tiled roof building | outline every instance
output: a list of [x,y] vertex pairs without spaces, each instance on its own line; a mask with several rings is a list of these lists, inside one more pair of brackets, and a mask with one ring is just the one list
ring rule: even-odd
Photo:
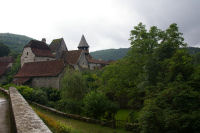
[[30,83],[28,84],[35,87],[47,87],[60,88],[60,77],[63,72],[65,67],[64,62],[63,60],[54,60],[50,61],[34,62],[25,63],[19,71],[15,76],[15,80],[13,82],[17,84],[25,84],[26,82]]
[[59,38],[61,39],[54,39],[51,43],[49,47],[50,47],[52,53],[56,58],[57,59],[61,58],[63,52],[68,51],[67,47],[66,46],[65,42],[63,38]]

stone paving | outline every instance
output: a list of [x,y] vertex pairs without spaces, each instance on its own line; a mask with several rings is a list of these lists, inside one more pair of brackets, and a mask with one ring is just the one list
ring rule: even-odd
[[6,98],[2,95],[0,95],[0,133],[8,133],[12,132],[9,130],[11,129],[10,124],[10,115],[9,108],[9,104]]

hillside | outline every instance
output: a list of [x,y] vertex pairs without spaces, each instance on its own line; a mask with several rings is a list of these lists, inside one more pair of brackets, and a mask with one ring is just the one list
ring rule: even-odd
[[89,53],[96,59],[109,60],[117,60],[123,58],[125,55],[126,57],[127,51],[128,53],[129,48],[122,48],[118,49],[113,49],[101,50]]
[[1,42],[6,45],[12,50],[16,52],[21,52],[25,44],[26,45],[32,38],[22,35],[13,34],[9,33],[0,33],[0,42]]
[[[96,59],[109,60],[117,60],[123,58],[127,53],[129,49],[130,48],[122,48],[118,49],[113,49],[101,50],[89,53]],[[196,47],[189,47],[187,48],[189,53],[192,55],[197,53],[200,52],[200,48]]]

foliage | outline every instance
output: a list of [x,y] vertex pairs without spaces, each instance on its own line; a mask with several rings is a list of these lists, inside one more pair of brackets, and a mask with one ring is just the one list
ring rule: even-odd
[[98,119],[105,115],[106,112],[108,112],[112,114],[115,114],[118,108],[117,105],[108,100],[104,94],[100,92],[91,91],[91,92],[87,94],[83,101],[84,105],[84,108],[83,109],[86,115],[92,117],[96,119]]
[[10,50],[7,46],[2,43],[0,43],[0,57],[7,56],[9,55],[10,51]]
[[82,101],[76,101],[72,99],[69,99],[65,98],[67,99],[62,99],[57,102],[56,103],[55,108],[56,108],[61,111],[69,113],[77,114],[81,114],[82,110]]
[[26,100],[39,103],[40,104],[45,104],[43,105],[47,104],[47,97],[45,92],[44,92],[40,89],[35,88],[31,88],[27,86],[16,86],[16,87],[18,90],[23,96]]
[[18,53],[22,51],[23,47],[31,40],[33,39],[31,38],[26,36],[14,34],[8,33],[0,33],[0,42],[4,43],[4,44],[10,48],[10,50]]
[[110,60],[117,60],[121,59],[126,56],[129,50],[129,48],[122,48],[118,49],[109,49],[96,51],[89,53],[91,54],[93,58],[98,59],[109,61]]
[[82,99],[87,92],[88,92],[88,87],[87,89],[86,83],[80,72],[68,69],[67,68],[66,72],[63,77],[61,83],[62,92],[61,93],[63,99],[67,98],[69,99],[73,99],[77,101]]
[[35,109],[36,112],[43,121],[56,133],[70,133],[71,131],[71,127],[69,127],[61,122],[60,121],[56,121],[50,117],[44,114],[43,113],[36,110]]
[[21,60],[21,55],[18,55],[16,59],[15,60],[15,61],[12,66],[10,71],[8,72],[6,76],[7,78],[7,83],[10,83],[13,79],[14,75],[16,75],[21,66],[21,62],[20,58]]

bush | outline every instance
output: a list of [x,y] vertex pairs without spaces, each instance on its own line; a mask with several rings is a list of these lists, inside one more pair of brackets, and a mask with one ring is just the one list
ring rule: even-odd
[[80,101],[75,101],[71,99],[63,99],[59,101],[58,101],[56,105],[54,106],[59,110],[67,113],[80,114],[82,111],[82,102]]
[[116,113],[116,112],[118,108],[118,106],[107,99],[105,95],[103,93],[99,92],[92,91],[86,95],[83,101],[84,105],[83,109],[85,114],[90,117],[92,117],[96,119],[98,119],[105,115],[106,112],[109,112],[111,114]]
[[35,109],[36,112],[43,121],[56,133],[70,133],[71,131],[71,127],[68,127],[68,126],[64,124],[59,121],[56,121],[50,117],[36,110]]

